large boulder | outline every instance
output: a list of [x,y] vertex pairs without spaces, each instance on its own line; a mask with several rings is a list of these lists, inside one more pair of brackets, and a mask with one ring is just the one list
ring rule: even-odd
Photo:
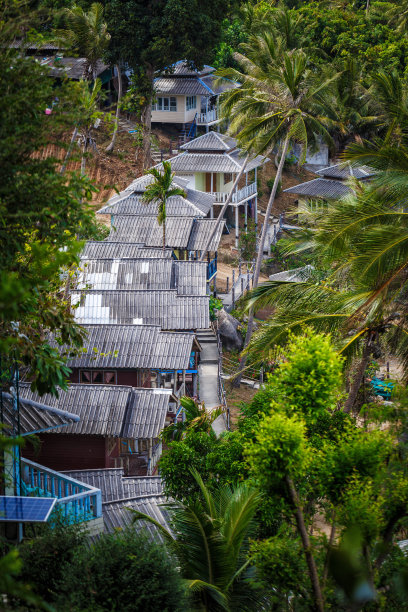
[[240,351],[243,346],[243,338],[238,328],[240,324],[238,320],[229,314],[224,308],[216,312],[218,323],[218,329],[221,341],[224,349],[230,351],[235,350]]

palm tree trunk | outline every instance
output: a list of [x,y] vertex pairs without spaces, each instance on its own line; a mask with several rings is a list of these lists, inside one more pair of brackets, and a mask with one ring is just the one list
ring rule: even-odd
[[163,223],[163,252],[165,251],[166,245],[166,221],[164,218]]
[[[150,96],[144,110],[143,117],[144,130],[143,131],[143,152],[144,156],[143,161],[143,170],[147,170],[151,165],[151,125],[152,103],[152,96]],[[149,66],[146,71],[146,75],[150,83],[153,83],[154,75],[154,68],[151,66]],[[153,91],[153,85],[152,88]]]
[[236,178],[225,202],[222,207],[217,219],[216,223],[208,239],[204,249],[202,250],[201,255],[199,260],[201,263],[205,259],[207,251],[209,251],[211,243],[213,239],[224,216],[226,210],[232,198],[234,191],[238,184],[240,179],[246,168],[249,159],[249,155],[247,155],[241,168],[241,169]]
[[290,498],[295,509],[295,516],[298,529],[301,539],[307,563],[315,601],[315,607],[318,612],[324,612],[324,606],[320,583],[314,558],[311,549],[310,539],[305,526],[302,508],[301,509],[299,498],[292,479],[287,475],[285,479],[287,485]]
[[371,353],[367,340],[363,351],[363,355],[361,360],[354,375],[353,381],[348,395],[344,405],[344,412],[348,413],[352,411],[354,405],[357,398],[358,393],[363,380],[364,374],[369,362]]
[[[263,259],[263,253],[267,231],[268,231],[268,224],[272,209],[275,199],[278,186],[281,179],[284,164],[289,146],[290,138],[288,134],[285,139],[281,156],[277,172],[275,178],[271,194],[269,199],[264,222],[262,229],[255,269],[253,279],[253,288],[258,287],[261,266]],[[254,313],[254,309],[252,306],[249,312],[247,330],[244,345],[244,349],[248,346],[252,336],[253,331]],[[237,375],[234,379],[233,383],[235,387],[239,387],[243,371],[246,365],[247,355],[245,354],[242,358],[240,364],[240,368]]]
[[119,64],[117,63],[116,68],[118,75],[118,95],[114,130],[110,144],[106,147],[105,152],[108,153],[112,153],[114,149],[116,141],[118,129],[118,123],[120,107],[120,103],[122,95],[122,79],[121,72]]
[[66,168],[71,152],[73,146],[76,138],[78,134],[78,127],[75,127],[71,137],[71,139],[65,158],[62,166],[60,172],[62,174],[65,172]]
[[87,132],[85,135],[85,141],[83,147],[81,161],[81,176],[84,176],[85,174],[86,160],[85,154],[86,155],[88,139]]

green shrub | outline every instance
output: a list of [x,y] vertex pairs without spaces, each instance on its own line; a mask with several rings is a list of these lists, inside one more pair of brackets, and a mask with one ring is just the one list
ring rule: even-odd
[[[270,193],[271,193],[273,188],[274,182],[274,177],[271,178],[267,180],[267,185],[269,192]],[[281,193],[282,189],[282,181],[280,180],[278,184],[277,190],[276,193],[276,197]]]
[[67,569],[66,576],[57,606],[57,610],[68,610],[100,612],[104,611],[137,612],[155,611],[166,612],[183,611],[187,610],[184,584],[176,568],[174,560],[170,558],[162,545],[153,541],[134,529],[129,529],[100,537],[89,551],[83,550],[76,563]]

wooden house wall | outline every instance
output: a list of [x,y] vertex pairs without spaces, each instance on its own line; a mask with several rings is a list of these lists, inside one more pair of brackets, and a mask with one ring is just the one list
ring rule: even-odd
[[[112,368],[107,370],[116,372],[116,381],[109,384],[125,385],[137,387],[151,388],[151,375],[150,370],[126,369],[120,369],[116,370]],[[73,368],[70,377],[70,382],[76,383],[80,383],[80,369],[84,370],[88,368]],[[96,370],[99,368],[93,368]]]
[[108,454],[108,440],[101,436],[77,435],[72,435],[57,433],[44,433],[36,436],[40,443],[38,448],[28,441],[22,450],[22,456],[57,471],[87,469],[98,469],[109,467],[110,460]]

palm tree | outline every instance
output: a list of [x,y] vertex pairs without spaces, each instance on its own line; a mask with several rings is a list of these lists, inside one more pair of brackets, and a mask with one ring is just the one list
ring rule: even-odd
[[198,474],[193,472],[200,489],[200,498],[188,504],[175,504],[167,506],[171,519],[172,533],[165,528],[153,518],[148,515],[135,511],[134,521],[145,520],[155,525],[161,534],[171,553],[175,555],[182,575],[186,580],[193,602],[193,609],[211,612],[239,610],[243,611],[261,609],[262,595],[256,591],[250,578],[254,576],[248,551],[248,538],[254,525],[254,517],[261,498],[258,492],[245,483],[240,484],[233,489],[228,486],[224,486],[211,493]]
[[91,4],[89,11],[84,11],[80,6],[75,5],[71,8],[65,8],[62,12],[66,20],[66,27],[58,31],[57,35],[62,44],[67,48],[73,51],[86,60],[84,65],[83,74],[84,79],[89,81],[96,79],[97,67],[97,63],[103,56],[109,44],[110,39],[110,35],[107,30],[107,26],[103,18],[103,13],[104,9],[102,4],[96,2]]
[[191,431],[201,431],[207,433],[212,432],[212,425],[217,418],[223,413],[223,407],[213,409],[210,413],[206,410],[205,405],[196,401],[192,398],[184,396],[180,399],[180,403],[183,409],[185,418],[182,422],[172,424],[162,430],[161,437],[166,443],[175,440],[180,440],[184,437]]
[[[277,171],[267,208],[258,248],[258,253],[252,285],[257,288],[259,278],[268,226],[278,186],[282,176],[283,167],[290,144],[301,143],[303,152],[300,162],[304,161],[308,145],[318,134],[331,143],[331,138],[322,120],[325,104],[327,108],[326,96],[332,83],[338,78],[337,74],[322,79],[322,73],[317,69],[312,70],[308,57],[304,51],[298,49],[287,51],[283,42],[267,33],[252,37],[248,43],[242,45],[244,54],[236,53],[234,57],[241,69],[226,69],[219,72],[220,76],[239,82],[241,87],[223,93],[221,109],[222,113],[231,119],[230,132],[235,134],[240,146],[247,151],[254,151],[259,154],[265,154],[277,147],[279,159]],[[252,335],[254,313],[252,308],[249,314],[245,346],[249,343]],[[241,373],[245,366],[246,356],[241,360]],[[236,379],[236,385],[240,380],[240,374]]]
[[382,347],[400,357],[407,369],[408,363],[408,311],[405,298],[408,278],[408,216],[403,207],[404,201],[388,197],[383,187],[379,189],[375,184],[367,187],[355,186],[355,194],[331,204],[324,214],[308,212],[309,220],[315,216],[315,230],[301,232],[287,248],[287,252],[301,252],[308,248],[315,256],[315,266],[321,272],[302,282],[270,282],[257,287],[250,300],[257,306],[274,305],[274,315],[255,335],[249,348],[256,355],[267,355],[270,348],[285,345],[289,333],[300,333],[305,325],[334,335],[340,352],[350,362],[357,357],[359,361],[345,404],[345,412],[353,408],[369,360],[381,353]]
[[[80,6],[75,5],[71,8],[67,8],[63,9],[62,14],[66,20],[66,27],[57,31],[56,36],[57,41],[65,48],[86,59],[83,70],[83,77],[88,83],[96,79],[97,69],[97,63],[102,57],[108,47],[110,39],[110,35],[107,30],[107,26],[103,19],[103,5],[99,3],[93,3],[88,12],[84,11]],[[73,146],[78,134],[78,124],[73,132],[68,150],[63,164],[60,173],[64,172]],[[117,121],[116,117],[115,130],[113,137],[116,137]]]
[[96,79],[93,83],[91,90],[87,81],[83,81],[79,83],[80,91],[79,102],[79,106],[81,113],[81,121],[82,125],[81,136],[82,147],[81,164],[81,175],[85,175],[85,168],[87,151],[91,147],[95,147],[95,143],[92,137],[92,131],[96,120],[100,118],[101,113],[98,109],[98,103],[102,85],[100,80]]
[[165,250],[166,244],[166,207],[167,201],[170,197],[177,196],[186,197],[186,193],[182,188],[174,186],[173,182],[174,174],[171,170],[171,164],[167,161],[163,161],[162,170],[156,168],[152,168],[146,171],[146,174],[151,175],[154,179],[151,184],[146,187],[143,197],[143,201],[147,204],[153,203],[157,204],[157,220],[159,225],[162,225],[163,231],[163,251]]

